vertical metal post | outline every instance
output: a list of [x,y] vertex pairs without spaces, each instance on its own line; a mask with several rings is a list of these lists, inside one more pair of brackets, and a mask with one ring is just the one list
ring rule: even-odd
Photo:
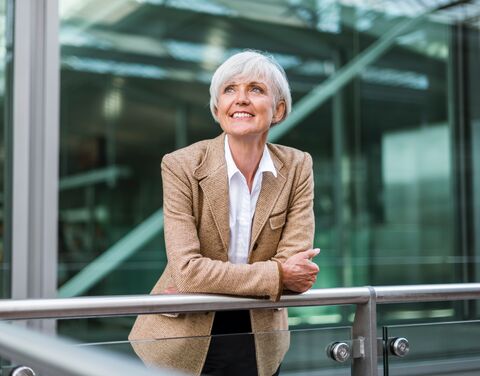
[[[351,256],[350,247],[344,247],[344,220],[343,216],[344,200],[342,161],[344,154],[344,103],[343,90],[339,89],[332,98],[332,108],[333,118],[332,131],[333,153],[333,190],[334,212],[335,234],[335,245],[337,249],[337,254],[343,255],[343,262],[342,264],[343,276],[342,285],[349,286],[353,285],[352,276],[352,269],[350,260]],[[341,61],[340,52],[335,55],[335,69],[339,70],[341,66]]]
[[372,287],[368,287],[370,294],[369,302],[365,304],[357,304],[354,322],[352,332],[354,342],[359,343],[359,354],[353,358],[351,372],[352,376],[378,376],[378,362],[377,358],[378,354],[377,344],[376,309],[376,292]]
[[[473,129],[470,121],[471,105],[471,96],[468,90],[468,82],[475,82],[469,77],[468,66],[469,49],[468,42],[468,29],[462,24],[456,24],[450,28],[450,46],[447,75],[448,99],[448,116],[452,132],[452,144],[453,186],[455,198],[454,203],[455,220],[453,224],[455,228],[455,248],[459,250],[461,256],[466,260],[476,256],[474,251],[473,204],[473,169],[474,161],[471,157],[475,154],[471,148],[472,133]],[[462,282],[467,283],[476,280],[474,262],[462,262],[458,271]],[[463,301],[461,318],[475,318],[475,303],[471,301]]]
[[3,225],[4,229],[3,236],[3,246],[4,250],[3,255],[3,264],[6,268],[0,277],[0,298],[11,298],[11,264],[12,252],[11,239],[13,226],[12,219],[12,191],[13,161],[12,139],[13,125],[12,121],[13,111],[12,105],[13,97],[12,89],[13,77],[13,28],[14,22],[13,18],[14,10],[13,12],[14,5],[13,0],[6,0],[5,29],[4,28],[6,45],[5,52],[5,73],[4,71],[5,82],[4,109],[5,109],[3,130],[5,154],[4,159],[4,183],[3,187],[4,191],[3,200]]
[[26,298],[55,297],[57,289],[57,227],[58,205],[59,115],[59,37],[58,0],[23,0],[15,2],[14,29],[13,103],[12,174],[12,298]]
[[[345,237],[344,214],[344,199],[343,180],[342,159],[344,156],[344,131],[345,127],[344,108],[344,89],[340,88],[332,97],[332,133],[333,155],[333,186],[334,228],[336,253],[342,256],[342,286],[353,286],[353,272],[351,260],[351,247],[344,247]],[[335,72],[340,70],[342,65],[341,53],[337,51],[334,55]],[[343,306],[341,311],[344,319],[346,320],[349,313],[347,306]]]
[[[474,105],[471,108],[471,136],[472,166],[472,201],[473,239],[473,251],[475,255],[480,255],[480,109]],[[468,49],[470,53],[469,59],[469,70],[466,74],[472,84],[469,91],[470,103],[480,103],[480,74],[475,63],[480,61],[480,32],[473,30],[469,30],[475,37],[468,38],[469,44]],[[478,281],[480,277],[480,269],[474,264],[474,280]],[[475,315],[480,311],[480,301],[477,299]]]

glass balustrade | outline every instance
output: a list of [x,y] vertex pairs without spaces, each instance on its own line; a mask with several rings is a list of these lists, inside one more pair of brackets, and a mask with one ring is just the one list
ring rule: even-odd
[[3,376],[7,376],[10,372],[12,368],[12,366],[8,364],[9,363],[5,360],[0,358],[0,375]]
[[[339,342],[346,342],[350,344],[352,336],[352,329],[350,325],[340,326],[310,324],[304,323],[300,325],[290,325],[294,328],[288,331],[266,332],[259,334],[257,338],[270,339],[290,336],[290,345],[281,366],[281,375],[290,375],[294,376],[307,375],[333,376],[340,375],[350,375],[351,357],[344,362],[337,362],[327,355],[327,350],[332,343]],[[58,320],[57,324],[62,324],[64,328],[62,337],[75,340],[75,346],[106,350],[134,359],[139,359],[133,348],[137,346],[144,351],[160,351],[161,345],[167,341],[173,344],[181,341],[190,347],[200,345],[208,341],[209,337],[173,338],[157,340],[128,341],[127,336],[135,317],[106,317],[98,318]],[[223,338],[227,340],[240,341],[251,333],[221,335],[211,336],[221,340]],[[9,376],[8,372],[14,367],[10,362],[0,356],[1,376]],[[39,319],[29,322],[39,328],[43,320]],[[109,322],[110,331],[98,330],[105,327],[105,320]],[[28,323],[23,320],[16,320],[17,324]],[[308,307],[307,311],[313,307]]]
[[14,366],[10,365],[8,365],[6,361],[2,361],[2,363],[0,366],[0,376],[10,376],[10,374]]
[[[351,327],[338,327],[336,328],[315,328],[291,330],[287,332],[268,332],[259,334],[258,337],[262,339],[275,339],[272,337],[281,337],[290,336],[290,348],[281,364],[281,376],[316,375],[323,376],[350,375],[351,359],[339,364],[327,356],[327,349],[330,344],[339,341],[349,341],[351,337]],[[79,345],[94,348],[101,348],[121,353],[129,357],[137,357],[132,347],[136,347],[143,352],[160,352],[165,342],[169,342],[173,345],[177,342],[185,343],[187,340],[189,348],[204,345],[210,338],[208,337],[191,337],[178,339],[173,338],[158,340],[130,341],[117,341],[88,343]],[[218,341],[227,343],[231,341],[240,342],[247,336],[252,336],[248,333],[210,336]]]
[[[411,325],[402,325],[384,326],[383,331],[383,339],[386,344],[386,350],[384,376],[402,376],[406,375],[427,376],[449,375],[454,376],[475,376],[480,374],[480,343],[478,339],[480,335],[480,321],[457,321],[459,322],[427,323]],[[402,338],[408,341],[408,353],[403,357],[395,355],[395,350],[400,351],[400,355],[405,351],[405,347],[401,345],[407,343]]]

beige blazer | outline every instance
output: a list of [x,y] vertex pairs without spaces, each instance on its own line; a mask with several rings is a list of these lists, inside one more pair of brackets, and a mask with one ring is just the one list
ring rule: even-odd
[[[160,295],[167,287],[173,287],[180,293],[209,293],[248,296],[277,300],[281,297],[283,283],[279,264],[295,253],[312,248],[314,230],[312,161],[309,154],[289,147],[267,144],[278,173],[276,178],[270,173],[264,174],[252,226],[250,250],[248,264],[232,264],[228,262],[229,230],[229,205],[227,171],[224,153],[224,133],[213,140],[202,141],[167,155],[162,159],[162,171],[164,202],[164,225],[166,249],[168,261],[166,268],[151,293]],[[139,315],[129,336],[137,355],[146,363],[179,369],[195,374],[200,374],[208,351],[210,334],[215,312],[182,314],[173,317],[157,314]],[[271,376],[275,372],[289,347],[289,336],[286,310],[264,309],[250,311],[252,330],[255,334],[256,355],[259,375]]]

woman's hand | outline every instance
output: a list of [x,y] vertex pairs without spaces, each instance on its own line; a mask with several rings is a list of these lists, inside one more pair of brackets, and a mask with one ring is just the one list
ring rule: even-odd
[[316,280],[316,278],[319,268],[316,264],[311,261],[312,258],[319,254],[320,249],[312,249],[300,252],[290,257],[282,264],[283,278],[283,284],[286,289],[296,292],[304,292],[311,288]]

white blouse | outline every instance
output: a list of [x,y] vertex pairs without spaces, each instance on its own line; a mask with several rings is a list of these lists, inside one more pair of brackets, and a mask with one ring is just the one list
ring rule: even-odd
[[252,222],[256,207],[257,202],[261,189],[263,173],[270,172],[277,178],[277,173],[269,152],[266,145],[253,181],[252,191],[250,194],[246,179],[237,167],[233,159],[228,142],[228,136],[225,136],[225,155],[227,167],[229,190],[229,215],[230,239],[228,252],[229,262],[236,264],[248,262]]

